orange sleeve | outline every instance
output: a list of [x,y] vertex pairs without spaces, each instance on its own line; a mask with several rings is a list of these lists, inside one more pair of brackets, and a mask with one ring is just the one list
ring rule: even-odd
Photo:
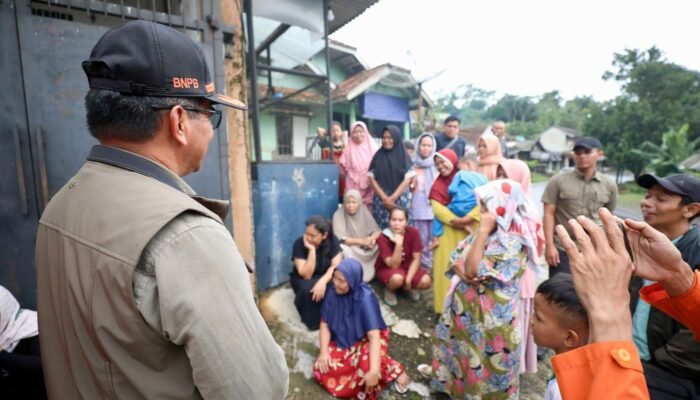
[[657,283],[644,287],[640,291],[640,296],[643,300],[662,311],[687,327],[693,333],[696,340],[700,341],[700,318],[697,317],[700,315],[700,271],[696,271],[693,285],[684,293],[678,296],[671,298],[659,283]]
[[632,342],[605,342],[595,343],[552,357],[552,364],[563,400],[631,399],[649,399],[648,393],[641,363],[637,350]]

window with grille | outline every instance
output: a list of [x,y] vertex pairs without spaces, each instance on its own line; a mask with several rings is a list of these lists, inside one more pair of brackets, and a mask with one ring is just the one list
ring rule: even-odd
[[275,116],[276,122],[277,153],[280,156],[287,156],[291,157],[293,153],[292,153],[293,123],[292,116],[288,115],[278,115]]

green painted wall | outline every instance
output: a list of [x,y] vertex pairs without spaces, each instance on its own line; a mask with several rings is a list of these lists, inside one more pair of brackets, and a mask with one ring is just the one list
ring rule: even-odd
[[368,91],[378,92],[380,93],[387,94],[399,97],[406,98],[408,97],[406,92],[400,89],[395,88],[386,86],[379,83],[371,87]]
[[357,108],[356,101],[353,100],[349,105],[350,111],[349,109],[349,114],[350,122],[351,124],[357,121]]
[[[331,63],[331,81],[337,84],[343,81],[349,77],[343,70]],[[311,59],[311,63],[319,70],[321,74],[325,74],[326,70],[326,64],[325,57],[324,53],[319,53]]]
[[268,161],[272,160],[272,155],[276,148],[276,123],[274,114],[266,113],[264,112],[259,115],[262,161]]
[[[304,77],[296,76],[288,74],[273,73],[272,84],[277,87],[285,87],[299,89],[304,87],[310,83],[310,80]],[[267,86],[268,82],[268,78],[264,77],[258,76],[258,84],[261,85]]]

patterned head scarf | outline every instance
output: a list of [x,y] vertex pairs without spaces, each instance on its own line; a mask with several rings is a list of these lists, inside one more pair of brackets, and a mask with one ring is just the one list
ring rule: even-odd
[[522,191],[527,195],[531,195],[531,173],[529,167],[524,161],[516,159],[504,159],[499,163],[505,172],[507,178],[520,183]]
[[529,262],[539,262],[539,252],[537,244],[537,227],[534,223],[539,214],[533,203],[525,196],[518,182],[508,179],[490,181],[488,184],[478,187],[474,190],[485,210],[495,214],[497,226],[496,233],[492,234],[487,245],[487,251],[491,245],[507,246],[507,235],[515,235],[527,251]]

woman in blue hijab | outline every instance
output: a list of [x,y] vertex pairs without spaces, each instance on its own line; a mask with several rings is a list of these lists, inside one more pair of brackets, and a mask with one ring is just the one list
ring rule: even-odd
[[405,392],[410,379],[404,370],[403,365],[389,357],[388,352],[389,331],[382,317],[378,300],[371,289],[362,279],[363,270],[360,262],[353,259],[345,259],[336,268],[333,274],[333,287],[328,290],[321,310],[320,341],[320,353],[314,365],[314,377],[329,393],[338,398],[356,398],[375,399],[381,390],[393,381],[395,389],[401,393]]

